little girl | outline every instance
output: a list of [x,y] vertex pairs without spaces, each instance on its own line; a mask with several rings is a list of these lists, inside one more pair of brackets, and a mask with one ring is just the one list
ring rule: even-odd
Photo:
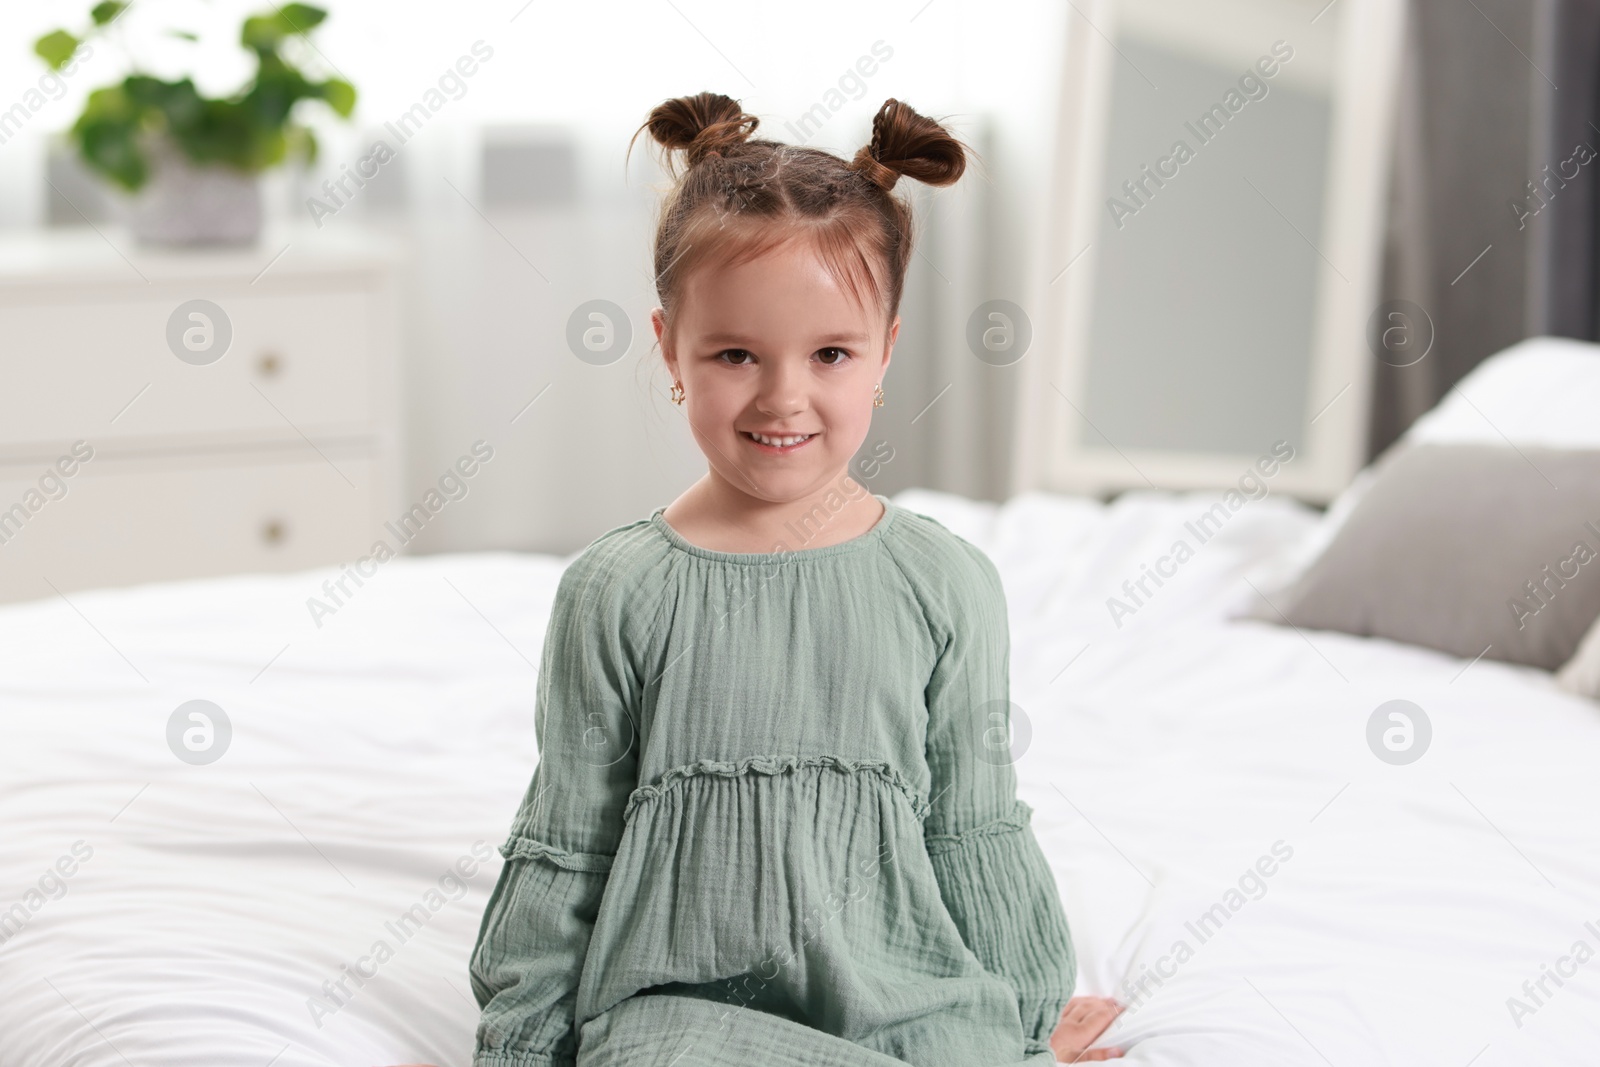
[[962,175],[965,149],[940,125],[891,98],[875,116],[871,141],[849,162],[823,151],[749,138],[759,122],[726,96],[705,93],[660,104],[644,123],[677,177],[656,232],[654,328],[690,429],[709,462],[708,473],[669,505],[599,536],[560,577],[535,696],[539,764],[501,850],[505,865],[484,916],[470,970],[481,1013],[474,1067],[733,1067],[993,1067],[1113,1058],[1119,1050],[1087,1048],[1120,1008],[1109,999],[1072,998],[1076,956],[1052,874],[1031,830],[1009,755],[1007,607],[996,567],[982,552],[935,521],[863,489],[846,471],[868,432],[899,325],[897,310],[912,246],[910,208],[890,192],[900,175],[943,186]]

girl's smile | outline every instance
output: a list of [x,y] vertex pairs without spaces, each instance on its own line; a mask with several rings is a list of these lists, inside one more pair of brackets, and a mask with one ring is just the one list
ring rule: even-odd
[[741,437],[748,441],[760,452],[775,455],[787,455],[800,449],[813,440],[818,434],[761,434],[750,431],[739,431]]

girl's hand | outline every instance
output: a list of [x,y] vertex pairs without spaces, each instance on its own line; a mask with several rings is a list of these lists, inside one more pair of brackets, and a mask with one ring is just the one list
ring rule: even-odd
[[1090,1048],[1093,1043],[1125,1008],[1111,998],[1080,996],[1071,998],[1064,1009],[1049,1042],[1058,1062],[1070,1064],[1121,1058],[1125,1051],[1118,1048]]

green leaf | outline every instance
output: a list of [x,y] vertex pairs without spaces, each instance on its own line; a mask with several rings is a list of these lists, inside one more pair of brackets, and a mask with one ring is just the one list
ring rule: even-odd
[[327,13],[324,9],[302,3],[289,3],[279,9],[279,13],[289,25],[294,33],[305,33],[325,20]]
[[169,127],[180,136],[183,130],[191,127],[200,120],[205,103],[190,79],[186,78],[181,81],[172,83],[156,82],[156,88],[148,103],[162,113]]
[[285,131],[288,144],[288,150],[291,155],[298,155],[307,166],[315,163],[319,154],[319,145],[314,133],[310,128],[296,124],[287,127]]
[[181,137],[184,130],[192,126],[198,121],[205,103],[189,78],[174,82],[166,82],[150,75],[129,75],[122,85],[129,103],[147,117],[159,115],[175,134]]
[[111,22],[125,10],[128,5],[118,0],[106,0],[95,5],[91,10],[91,17],[95,26],[103,26]]
[[187,128],[173,132],[186,153],[196,162],[224,162],[245,170],[260,169],[255,157],[254,143],[263,133],[245,105],[236,101],[202,100],[197,118]]
[[139,190],[147,178],[147,165],[138,144],[141,122],[141,110],[129,97],[122,86],[112,86],[91,92],[84,110],[70,131],[86,164],[131,191]]
[[347,81],[337,78],[330,78],[322,83],[319,89],[320,96],[340,117],[349,118],[353,111],[357,97],[356,89]]
[[244,21],[241,31],[241,45],[260,53],[270,52],[276,48],[285,35],[284,27],[275,16],[250,16]]
[[81,43],[77,37],[63,30],[58,29],[39,38],[34,45],[34,52],[43,59],[52,70],[59,70],[73,55]]
[[85,163],[131,192],[139,191],[148,179],[147,165],[132,138],[117,130],[97,130],[87,133],[80,143],[80,149]]
[[272,12],[247,17],[241,31],[241,44],[261,54],[273,52],[286,37],[306,33],[326,19],[326,12],[322,9],[299,3],[290,3]]
[[255,83],[240,101],[259,125],[264,128],[277,129],[287,122],[291,110],[299,100],[316,95],[315,89],[299,71],[274,56],[263,56]]
[[288,141],[281,128],[269,131],[258,131],[251,146],[250,165],[252,169],[262,170],[282,162],[286,158]]
[[192,42],[198,42],[198,36],[192,32],[177,30],[170,30],[168,35]]

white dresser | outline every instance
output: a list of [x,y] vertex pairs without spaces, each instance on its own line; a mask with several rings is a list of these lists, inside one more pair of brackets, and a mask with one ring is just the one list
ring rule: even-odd
[[253,571],[278,571],[353,560],[367,551],[399,510],[400,470],[396,246],[366,230],[343,226],[267,232],[255,247],[181,252],[144,248],[115,228],[0,235],[0,602],[35,599],[87,588]]

